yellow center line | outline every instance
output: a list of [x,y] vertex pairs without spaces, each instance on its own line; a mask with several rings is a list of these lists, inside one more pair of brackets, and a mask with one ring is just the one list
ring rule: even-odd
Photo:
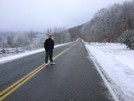
[[[0,101],[2,101],[4,99],[18,88],[31,78],[44,68],[47,67],[43,64],[41,65],[29,73],[25,76],[20,79],[5,89],[1,92],[0,93]],[[53,58],[54,60],[60,56],[71,48],[75,46],[77,43],[73,45],[60,53]]]

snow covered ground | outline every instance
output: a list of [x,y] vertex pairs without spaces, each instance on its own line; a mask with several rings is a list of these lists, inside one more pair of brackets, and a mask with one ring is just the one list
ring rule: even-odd
[[[121,101],[134,101],[134,50],[127,49],[125,45],[117,43],[85,43],[86,48],[90,51],[90,54],[97,63],[99,66],[101,70],[106,77],[109,82],[110,82],[111,86],[114,90],[118,96],[119,96]],[[0,64],[16,59],[29,55],[44,51],[44,49],[40,49],[38,50],[29,52],[18,54],[11,56],[4,57],[0,59]],[[58,47],[66,44],[62,44],[55,47]]]
[[110,84],[116,93],[119,98],[120,96],[120,100],[123,101],[134,101],[134,50],[127,49],[125,45],[117,43],[85,43],[85,45],[91,54],[90,55],[92,56],[99,66],[101,70],[104,74],[110,83]]

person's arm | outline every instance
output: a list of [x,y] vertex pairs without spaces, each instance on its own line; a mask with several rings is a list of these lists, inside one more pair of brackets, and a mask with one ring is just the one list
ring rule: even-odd
[[46,52],[47,50],[47,39],[44,43],[44,48]]
[[55,43],[53,39],[53,50],[54,48]]

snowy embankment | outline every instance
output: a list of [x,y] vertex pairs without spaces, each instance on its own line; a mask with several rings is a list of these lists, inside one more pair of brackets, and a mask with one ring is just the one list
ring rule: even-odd
[[85,43],[86,48],[90,51],[91,54],[90,54],[98,65],[103,73],[106,77],[108,81],[109,81],[112,88],[121,101],[134,101],[134,50],[127,49],[125,45],[117,43]]

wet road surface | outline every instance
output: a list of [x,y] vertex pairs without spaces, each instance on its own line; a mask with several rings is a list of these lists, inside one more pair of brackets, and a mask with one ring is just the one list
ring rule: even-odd
[[[80,40],[76,45],[70,48],[64,53],[54,60],[56,64],[57,65],[48,65],[46,68],[43,64],[42,66],[43,68],[35,75],[26,82],[23,84],[13,92],[3,99],[2,101],[113,101],[110,94],[103,81],[101,77],[93,63],[91,59],[88,55],[86,50],[82,42]],[[45,53],[39,53],[35,55],[37,56],[29,56],[27,59],[31,57],[37,59],[32,62],[33,63],[26,62],[28,61],[24,59],[24,63],[15,63],[19,65],[19,64],[24,65],[22,66],[26,68],[34,66],[32,67],[35,67],[31,69],[34,69],[40,65],[44,63],[44,55],[40,55]],[[1,84],[1,89],[3,90],[4,89],[12,83],[9,82],[13,82],[17,79],[13,78],[6,82],[6,80],[5,79],[5,83]],[[57,48],[57,52],[55,48],[54,54],[56,57],[56,55],[72,45],[72,44],[59,48]],[[26,74],[28,72],[32,71],[31,70],[30,68],[26,73],[22,73],[18,74],[20,78]],[[6,63],[7,66],[10,63]],[[20,77],[20,74],[24,74],[22,75]],[[7,86],[2,86],[5,84]],[[15,73],[17,72],[18,73],[16,70]]]

